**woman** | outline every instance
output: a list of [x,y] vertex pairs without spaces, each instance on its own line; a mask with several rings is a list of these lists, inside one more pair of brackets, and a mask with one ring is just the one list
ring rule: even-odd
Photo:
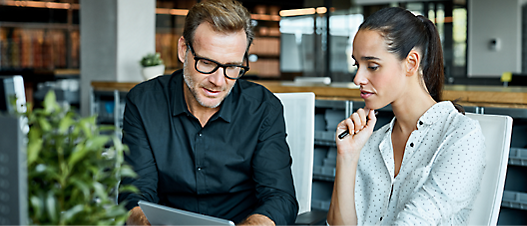
[[[385,8],[368,17],[360,27],[353,44],[353,57],[358,67],[354,83],[360,86],[361,95],[366,105],[365,109],[360,109],[338,125],[337,135],[347,131],[350,135],[336,139],[337,151],[337,165],[333,193],[327,221],[331,225],[370,225],[374,224],[401,225],[457,225],[466,224],[484,169],[484,139],[478,122],[467,117],[460,113],[452,102],[448,101],[441,102],[441,93],[443,82],[443,59],[440,40],[437,30],[431,21],[422,16],[416,16],[403,8]],[[373,109],[379,109],[389,104],[392,108],[395,116],[391,122],[373,133],[376,118]]]

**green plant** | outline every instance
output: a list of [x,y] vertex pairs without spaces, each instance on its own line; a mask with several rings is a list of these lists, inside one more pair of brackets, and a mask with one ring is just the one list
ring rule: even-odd
[[[123,152],[128,148],[114,135],[115,128],[108,126],[97,126],[96,121],[96,116],[82,118],[75,113],[60,106],[56,101],[54,92],[48,92],[43,103],[43,108],[35,109],[28,108],[27,112],[22,114],[27,118],[30,128],[28,135],[27,154],[28,174],[28,206],[29,224],[72,225],[123,225],[129,213],[124,207],[123,203],[116,205],[115,200],[118,183],[123,176],[134,177],[134,173],[130,166],[124,164]],[[136,187],[126,186],[118,190],[136,192]]]
[[161,58],[159,53],[154,53],[156,54],[148,54],[142,58],[142,59],[140,62],[143,67],[154,66],[158,65],[162,65],[163,64],[163,60]]

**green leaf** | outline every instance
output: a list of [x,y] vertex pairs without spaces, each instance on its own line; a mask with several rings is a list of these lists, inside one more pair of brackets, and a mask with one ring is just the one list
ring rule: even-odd
[[43,196],[39,197],[32,195],[30,198],[30,205],[34,210],[35,216],[37,219],[42,217],[44,208]]
[[46,199],[46,208],[48,215],[52,222],[56,222],[58,221],[57,210],[58,209],[56,197],[55,199],[54,195],[52,190],[48,191]]
[[40,118],[38,121],[39,124],[42,129],[42,132],[47,133],[45,132],[51,131],[52,127],[48,120],[44,118]]
[[68,114],[59,122],[59,132],[62,133],[66,133],[70,127],[74,124],[74,120],[70,117],[72,116]]
[[113,144],[115,149],[120,152],[121,151],[124,149],[124,146],[120,140],[115,136],[112,137],[113,140]]
[[72,208],[68,210],[63,213],[64,220],[67,222],[72,220],[73,217],[77,214],[82,212],[84,208],[84,205],[80,204],[77,204]]
[[28,146],[27,145],[28,159],[28,165],[32,165],[37,159],[39,156],[39,154],[42,149],[43,140],[40,138],[35,138],[33,139],[29,139]]
[[95,121],[92,117],[87,117],[89,118],[83,118],[79,120],[78,125],[86,137],[87,138],[93,137],[92,136],[92,126],[94,125]]
[[121,178],[125,177],[129,177],[133,178],[137,177],[137,175],[135,171],[129,167],[127,167],[123,166],[121,169],[120,175],[121,173]]
[[94,182],[93,187],[95,191],[96,196],[102,199],[103,199],[108,196],[105,191],[105,186],[102,185],[102,184],[98,182]]
[[113,131],[115,130],[115,126],[109,125],[101,125],[98,127],[99,131]]
[[82,191],[85,201],[90,201],[90,189],[88,185],[82,181],[77,178],[71,178],[71,183],[76,186],[76,187]]
[[87,155],[90,151],[91,150],[83,145],[85,144],[78,144],[74,149],[70,156],[68,160],[68,166],[69,168],[73,168],[76,163]]
[[86,141],[86,148],[90,149],[91,150],[99,150],[103,149],[104,145],[110,140],[110,137],[109,136],[101,135],[92,138]]
[[119,187],[119,192],[126,192],[135,193],[139,193],[139,189],[136,187],[132,185],[123,185]]
[[129,212],[122,208],[118,208],[121,206],[113,205],[111,206],[106,208],[107,212],[107,217],[114,218],[123,215],[127,214],[127,212]]
[[43,105],[45,109],[45,112],[50,113],[56,110],[58,106],[57,101],[56,103],[56,98],[55,94],[51,89],[46,95],[44,99],[44,101]]

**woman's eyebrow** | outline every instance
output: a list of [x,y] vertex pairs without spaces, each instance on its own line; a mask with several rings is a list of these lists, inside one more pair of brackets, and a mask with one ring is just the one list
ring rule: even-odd
[[[361,60],[380,60],[380,58],[372,56],[365,56],[361,57]],[[352,55],[351,57],[355,60],[357,59]]]
[[379,60],[381,59],[376,57],[370,56],[364,56],[360,58],[363,60]]

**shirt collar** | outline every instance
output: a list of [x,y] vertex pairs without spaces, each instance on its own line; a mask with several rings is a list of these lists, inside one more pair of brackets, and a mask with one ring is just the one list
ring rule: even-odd
[[186,103],[184,98],[183,87],[183,69],[175,71],[172,75],[172,79],[170,89],[170,95],[172,100],[173,98],[172,104],[173,102],[172,111],[172,116],[176,116],[185,113],[188,115],[191,115],[187,108]]
[[443,101],[435,104],[426,111],[419,119],[417,123],[418,128],[425,125],[431,125],[444,118],[443,116],[456,109],[450,101]]
[[[423,126],[428,126],[433,124],[440,120],[441,120],[443,115],[447,114],[453,110],[455,110],[455,108],[451,102],[449,101],[443,101],[435,104],[426,111],[419,119],[417,123],[417,127],[418,129],[422,127]],[[387,133],[393,130],[394,122],[395,124],[395,117],[391,120],[390,125],[386,131]]]
[[[183,86],[184,84],[183,69],[176,71],[172,74],[171,91],[171,95],[173,99],[172,116],[177,116],[181,114],[185,114],[188,116],[192,115],[188,109],[184,96]],[[234,110],[235,100],[234,96],[239,96],[239,91],[237,87],[239,82],[238,80],[232,89],[230,94],[225,98],[221,105],[220,110],[209,120],[211,121],[220,118],[227,122],[231,122],[232,116],[234,114]],[[237,93],[234,95],[232,94]]]

